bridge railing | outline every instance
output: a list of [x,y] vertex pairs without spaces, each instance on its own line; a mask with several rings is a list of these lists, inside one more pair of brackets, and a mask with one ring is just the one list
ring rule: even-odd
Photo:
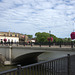
[[[0,72],[0,75],[70,75],[71,73],[70,74],[71,70],[70,72],[71,67],[70,62],[70,55],[68,54],[67,56],[60,58],[48,61],[45,61],[33,64],[25,66],[18,65],[17,68],[10,70],[2,72]],[[73,74],[71,75],[75,75],[75,73]]]
[[61,48],[61,47],[65,46],[63,47],[67,47],[74,48],[75,46],[75,42],[73,41],[69,42],[47,42],[43,43],[43,42],[38,43],[38,42],[33,43],[31,42],[32,43],[22,42],[12,42],[0,43],[0,45],[4,46],[2,45],[10,46],[8,45],[15,46],[20,46],[18,45],[23,46],[27,46],[36,47],[34,46],[42,47],[43,46],[48,47],[49,45],[49,47],[53,46],[57,46]]

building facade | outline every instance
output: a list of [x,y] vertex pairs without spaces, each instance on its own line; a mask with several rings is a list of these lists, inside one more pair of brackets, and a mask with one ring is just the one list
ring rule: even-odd
[[3,43],[6,38],[6,42],[19,42],[24,41],[22,42],[27,42],[28,38],[27,35],[25,35],[18,33],[12,32],[8,31],[10,32],[0,32],[0,42],[3,41]]

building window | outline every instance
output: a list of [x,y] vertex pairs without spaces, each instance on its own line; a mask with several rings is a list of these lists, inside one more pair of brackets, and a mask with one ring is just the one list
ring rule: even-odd
[[12,36],[12,35],[13,34],[9,35]]
[[5,34],[4,35],[5,37]]
[[15,37],[17,37],[17,34],[15,34]]

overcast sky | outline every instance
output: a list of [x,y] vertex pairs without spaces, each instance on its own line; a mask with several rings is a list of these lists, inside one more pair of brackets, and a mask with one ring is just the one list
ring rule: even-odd
[[75,21],[74,23],[75,19],[75,0],[0,0],[0,31],[8,32],[10,30],[11,32],[15,32],[20,33],[33,35],[34,36],[36,32],[45,32],[49,33],[47,32],[51,31],[51,33],[58,37],[64,38],[66,37],[70,37],[70,33],[74,30],[72,29],[75,29]]

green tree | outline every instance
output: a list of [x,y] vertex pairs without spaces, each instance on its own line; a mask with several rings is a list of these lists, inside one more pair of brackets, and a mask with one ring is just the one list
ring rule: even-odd
[[59,37],[57,42],[64,42],[64,40],[60,38]]
[[49,34],[44,32],[42,33],[39,32],[35,34],[37,42],[46,42],[47,40],[47,36],[48,38]]
[[39,33],[41,32],[37,32],[35,35],[36,37],[36,41],[39,42],[44,42],[42,43],[47,42],[48,42],[48,37],[53,37],[53,42],[57,42],[58,40],[58,38],[52,34],[50,34],[45,32]]
[[71,38],[68,38],[68,42],[71,42]]
[[30,37],[30,39],[34,36],[32,35],[27,35],[29,39]]

